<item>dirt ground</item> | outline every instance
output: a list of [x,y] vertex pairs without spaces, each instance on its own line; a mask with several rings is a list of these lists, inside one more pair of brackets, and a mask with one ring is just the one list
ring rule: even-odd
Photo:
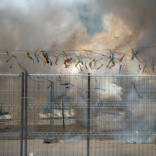
[[[156,145],[152,144],[123,144],[113,140],[91,140],[90,143],[90,156],[156,156]],[[50,144],[46,144],[41,140],[28,140],[28,156],[86,156],[86,144],[87,146],[86,140],[76,140],[78,141],[70,140],[64,140]],[[1,141],[0,139],[0,156],[19,156],[20,154],[20,141],[14,140],[5,140]]]

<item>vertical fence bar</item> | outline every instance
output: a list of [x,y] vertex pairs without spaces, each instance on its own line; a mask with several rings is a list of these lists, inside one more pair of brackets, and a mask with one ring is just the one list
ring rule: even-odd
[[28,130],[28,74],[26,71],[25,76],[25,156],[27,156],[27,144]]
[[87,156],[90,156],[90,73],[88,73],[88,99],[87,112]]
[[22,71],[21,78],[21,129],[20,144],[20,156],[23,156],[23,137],[24,123],[24,74]]
[[51,135],[50,136],[50,140],[53,141],[54,137],[54,82],[51,82],[51,86],[50,97],[50,131]]
[[65,129],[65,121],[64,108],[64,96],[61,97],[61,101],[62,113],[63,125],[63,129]]
[[47,137],[47,138],[44,139],[44,142],[47,143],[52,143],[54,140],[54,82],[51,81],[50,84],[51,84],[50,95],[50,99],[48,107],[49,110],[47,111],[50,112],[50,131]]

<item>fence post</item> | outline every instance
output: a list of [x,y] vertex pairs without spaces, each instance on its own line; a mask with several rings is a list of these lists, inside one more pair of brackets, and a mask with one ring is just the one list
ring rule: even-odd
[[87,111],[87,156],[90,156],[90,73],[88,73],[88,98]]
[[28,74],[29,73],[25,72],[25,156],[27,156],[27,144],[28,130]]
[[24,74],[22,71],[21,76],[21,128],[20,143],[20,156],[23,156],[23,137],[24,123]]
[[54,137],[54,82],[51,82],[51,86],[50,97],[50,133],[52,133],[50,136],[50,140],[53,141]]
[[62,112],[63,126],[64,131],[65,129],[65,121],[64,108],[64,96],[62,94],[61,98],[61,102]]

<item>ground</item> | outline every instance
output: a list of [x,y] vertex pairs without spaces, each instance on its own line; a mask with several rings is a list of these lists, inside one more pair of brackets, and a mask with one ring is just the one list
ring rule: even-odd
[[[156,154],[156,145],[152,144],[124,144],[117,142],[113,140],[91,140],[90,145],[90,156],[155,156]],[[28,140],[28,156],[86,156],[86,144],[87,146],[86,140],[76,140],[78,141],[72,140],[63,140],[56,143],[49,144],[45,144],[42,139],[38,140]],[[5,140],[6,141],[2,140],[0,142],[0,156],[19,156],[20,154],[19,150],[20,148],[20,141],[10,140],[11,141]]]

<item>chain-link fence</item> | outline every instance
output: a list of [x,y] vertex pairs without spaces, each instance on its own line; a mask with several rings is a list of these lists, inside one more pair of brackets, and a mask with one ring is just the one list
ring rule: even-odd
[[[66,156],[104,156],[152,156],[156,155],[156,76],[127,76],[113,76],[86,74],[87,75],[70,75],[48,74],[29,74],[25,73],[25,83],[23,77],[23,76],[0,78],[0,84],[3,83],[0,87],[1,94],[0,95],[0,102],[3,104],[1,110],[9,114],[10,119],[5,121],[1,124],[0,137],[1,141],[0,150],[2,156],[12,156],[20,154],[24,156]],[[22,87],[24,82],[24,97]],[[7,105],[11,105],[11,109],[8,109]],[[8,147],[11,153],[7,152]],[[7,134],[7,138],[3,136]],[[4,146],[3,142],[6,142]]]

